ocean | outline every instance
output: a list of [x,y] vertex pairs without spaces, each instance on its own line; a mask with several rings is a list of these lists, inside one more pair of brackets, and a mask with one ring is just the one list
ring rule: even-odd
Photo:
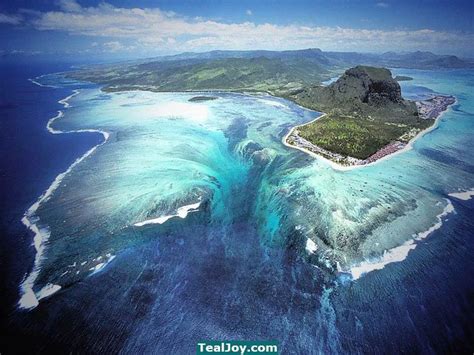
[[282,144],[282,138],[292,126],[312,120],[320,114],[268,95],[213,93],[216,101],[188,102],[196,94],[136,92],[104,93],[95,85],[67,80],[61,75],[40,75],[68,70],[69,65],[24,66],[11,64],[2,69],[1,113],[2,269],[6,271],[3,310],[5,349],[52,351],[193,353],[200,339],[278,340],[283,353],[473,352],[473,202],[470,195],[474,187],[474,70],[429,71],[398,69],[393,74],[412,76],[414,80],[401,83],[404,96],[414,99],[428,98],[434,93],[455,95],[458,101],[438,121],[437,127],[416,141],[410,150],[368,167],[341,172],[333,170],[328,164]]

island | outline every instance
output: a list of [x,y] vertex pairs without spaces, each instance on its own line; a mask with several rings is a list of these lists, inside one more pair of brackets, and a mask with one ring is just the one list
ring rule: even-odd
[[409,76],[399,75],[397,75],[394,79],[397,81],[409,81],[413,80],[413,78]]
[[[428,69],[469,68],[474,67],[474,62],[461,59],[455,56],[437,55],[429,52],[395,53],[372,54],[351,52],[330,52],[315,48],[306,49],[279,51],[256,50],[244,51],[226,51],[220,50],[198,53],[191,52],[127,62],[86,66],[66,73],[66,77],[82,81],[88,81],[100,84],[105,92],[140,90],[157,92],[184,91],[208,92],[213,91],[254,92],[266,92],[280,97],[291,91],[314,85],[319,85],[341,75],[348,68],[360,65],[379,67]],[[399,75],[399,79],[407,79]]]
[[337,168],[367,165],[407,147],[414,138],[419,136],[432,127],[436,120],[456,99],[452,96],[436,95],[427,100],[416,102],[402,99],[400,86],[388,69],[365,66],[358,66],[347,70],[336,82],[326,86],[313,86],[290,93],[288,98],[303,106],[325,113],[322,116],[308,123],[293,128],[284,138],[284,143],[313,155],[318,155],[333,162]]
[[[190,102],[199,102],[216,99],[206,94],[213,92],[265,93],[290,100],[303,107],[324,113],[324,115],[309,123],[293,128],[285,138],[283,144],[330,160],[337,168],[367,165],[410,146],[411,141],[434,125],[437,117],[455,101],[455,97],[438,95],[419,102],[409,101],[402,97],[399,81],[411,80],[411,77],[400,75],[393,77],[391,72],[382,66],[425,68],[471,67],[472,63],[463,61],[455,57],[438,56],[428,52],[418,52],[403,54],[388,53],[368,56],[360,54],[324,52],[316,47],[304,50],[286,51],[217,51],[202,53],[189,53],[153,59],[143,62],[118,64],[90,67],[64,74],[69,78],[101,84],[103,91],[112,92],[139,90],[158,92],[192,92],[202,94],[191,98]],[[364,63],[353,66],[356,61]],[[328,80],[337,76],[337,81]]]
[[219,97],[211,96],[194,96],[187,101],[192,102],[197,102],[210,101],[215,100]]

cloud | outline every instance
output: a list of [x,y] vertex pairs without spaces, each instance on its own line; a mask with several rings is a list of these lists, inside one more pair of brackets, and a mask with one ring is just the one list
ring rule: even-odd
[[17,15],[9,15],[1,13],[0,14],[0,24],[18,25],[19,24],[22,22],[22,17]]
[[252,10],[248,9],[246,11],[246,15],[251,16],[253,15]]
[[42,53],[44,52],[35,50],[36,51],[28,50],[17,49],[5,50],[1,49],[0,52],[0,56],[13,56],[17,55],[22,56],[34,56],[44,54]]
[[58,3],[58,4],[61,9],[62,10],[66,12],[79,12],[83,9],[82,8],[77,1],[73,0],[59,0]]
[[125,47],[120,42],[116,41],[110,41],[112,42],[107,42],[103,44],[103,46],[106,51],[115,52],[119,51],[124,50]]
[[390,5],[388,3],[384,2],[377,2],[376,5],[377,7],[384,8],[388,8]]
[[[135,49],[137,47],[133,46],[127,46],[122,43],[118,41],[111,41],[109,42],[105,42],[103,45],[103,51],[106,52],[122,52],[131,51]],[[90,46],[94,47],[98,46],[97,42],[95,42]]]
[[104,2],[92,7],[83,7],[73,0],[60,0],[57,11],[40,12],[28,15],[28,23],[38,30],[59,31],[75,35],[89,36],[96,41],[108,43],[105,49],[111,51],[137,50],[153,53],[159,52],[200,51],[216,49],[291,49],[317,47],[327,50],[346,51],[429,50],[449,50],[463,48],[471,48],[474,41],[474,33],[458,33],[426,29],[412,30],[397,30],[357,29],[340,27],[288,25],[279,25],[267,23],[259,24],[249,21],[238,23],[226,23],[200,17],[188,18],[172,12],[163,11],[157,8],[120,8]]

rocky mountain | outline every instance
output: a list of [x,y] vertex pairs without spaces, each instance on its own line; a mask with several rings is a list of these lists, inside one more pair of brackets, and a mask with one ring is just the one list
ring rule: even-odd
[[134,64],[95,67],[69,73],[69,77],[80,80],[90,81],[104,85],[104,91],[117,91],[137,89],[155,91],[225,90],[240,91],[286,91],[326,80],[335,74],[329,70],[329,66],[321,64],[316,58],[305,56],[300,56],[296,53],[283,58],[274,57],[224,58],[204,60],[200,58],[193,58],[150,62]]
[[403,142],[410,139],[419,131],[431,125],[432,121],[420,117],[415,102],[404,99],[401,94],[401,88],[388,69],[365,66],[357,66],[347,70],[337,81],[326,87],[315,85],[291,92],[287,97],[301,105],[326,113],[324,117],[308,124],[299,127],[297,134],[308,142],[328,152],[329,157],[333,154],[344,157],[350,157],[360,159],[366,159],[384,147],[393,142]]
[[391,51],[379,54],[375,53],[341,52],[327,52],[317,48],[307,48],[309,49],[278,51],[261,50],[245,51],[217,50],[208,52],[196,53],[189,52],[175,55],[154,58],[149,60],[159,62],[165,61],[188,60],[200,61],[230,58],[253,58],[262,57],[272,59],[278,58],[284,61],[291,61],[297,59],[304,59],[320,65],[329,67],[340,66],[346,67],[358,65],[364,65],[390,67],[396,67],[428,69],[445,68],[463,68],[474,67],[474,60],[462,59],[453,55],[439,55],[426,51],[420,51],[401,53]]
[[95,82],[104,85],[106,90],[113,91],[136,89],[160,91],[207,90],[222,90],[269,91],[280,94],[284,91],[318,84],[341,73],[344,69],[356,65],[433,69],[440,68],[459,68],[474,67],[474,62],[463,60],[455,56],[441,56],[428,52],[419,52],[400,54],[389,52],[382,54],[377,54],[342,52],[325,52],[316,48],[299,50],[277,51],[256,50],[252,51],[215,51],[200,53],[185,53],[135,61],[89,67],[68,74],[71,78]]
[[394,122],[403,122],[411,119],[417,115],[416,105],[412,102],[402,99],[400,85],[392,76],[388,69],[365,66],[357,66],[346,71],[337,81],[326,87],[320,86],[311,86],[290,94],[289,98],[304,106],[312,108],[316,110],[354,116],[369,117]]

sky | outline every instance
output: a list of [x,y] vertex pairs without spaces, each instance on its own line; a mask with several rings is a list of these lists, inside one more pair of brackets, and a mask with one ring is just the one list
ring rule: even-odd
[[474,57],[474,0],[307,0],[282,1],[268,0],[252,1],[182,0],[138,0],[134,1],[116,0],[12,0],[0,2],[0,55],[51,56],[67,56],[95,58],[139,58],[184,52],[200,52],[218,49],[246,50],[253,49],[284,50],[289,49],[318,48],[329,51],[383,52],[388,51],[431,51],[438,54],[452,54],[464,57]]

